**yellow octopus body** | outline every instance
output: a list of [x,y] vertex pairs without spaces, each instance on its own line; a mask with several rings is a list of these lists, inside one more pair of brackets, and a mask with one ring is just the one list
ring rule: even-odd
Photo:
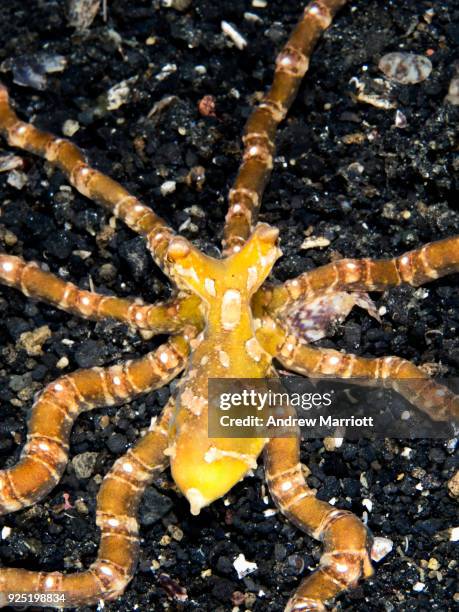
[[266,441],[264,438],[208,438],[208,380],[215,378],[264,378],[270,374],[272,357],[263,348],[257,338],[251,307],[251,298],[268,275],[274,263],[281,253],[276,244],[278,231],[265,224],[259,224],[251,238],[242,249],[224,260],[217,260],[202,254],[180,238],[174,240],[169,248],[170,271],[179,286],[202,297],[206,327],[194,342],[191,360],[179,386],[176,398],[176,413],[170,436],[171,445],[167,451],[170,455],[172,475],[181,492],[188,498],[192,514],[198,514],[200,510],[225,494],[254,467]]

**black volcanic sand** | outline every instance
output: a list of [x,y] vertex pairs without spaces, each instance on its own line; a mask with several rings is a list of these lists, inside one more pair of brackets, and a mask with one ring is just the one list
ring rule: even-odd
[[[80,122],[72,140],[85,149],[94,165],[119,180],[208,253],[218,255],[227,192],[240,160],[240,133],[255,97],[270,84],[274,55],[302,10],[300,0],[253,9],[250,1],[215,2],[196,0],[183,12],[161,6],[159,1],[108,2],[108,22],[98,16],[87,33],[79,34],[68,26],[61,2],[11,0],[0,8],[0,61],[41,52],[64,55],[68,63],[64,71],[50,74],[43,90],[13,84],[11,71],[1,73],[21,116],[60,135],[66,119]],[[453,73],[459,33],[459,7],[453,2],[360,0],[342,12],[315,52],[306,82],[278,136],[278,153],[260,218],[279,227],[284,255],[274,268],[273,279],[284,280],[339,256],[387,257],[455,233],[459,226],[454,155],[458,109],[443,102]],[[263,513],[274,505],[266,496],[262,467],[195,519],[167,476],[148,490],[140,514],[142,544],[138,572],[123,597],[105,605],[105,610],[281,611],[301,577],[319,560],[321,547],[276,514],[266,517]],[[327,452],[319,439],[302,444],[302,461],[311,468],[310,485],[319,488],[319,497],[364,515],[374,533],[394,540],[394,550],[377,566],[375,577],[337,601],[334,609],[364,611],[453,610],[457,604],[457,551],[446,530],[457,523],[457,506],[445,486],[457,463],[453,441],[392,440],[343,444],[336,452]],[[141,239],[117,222],[115,232],[107,214],[71,189],[63,175],[29,154],[23,156],[22,174],[1,173],[1,250],[45,263],[53,271],[83,287],[154,301],[169,295],[168,283],[154,266]],[[79,418],[71,437],[71,457],[79,455],[76,467],[71,461],[61,482],[46,499],[31,508],[3,518],[0,524],[13,530],[0,543],[1,563],[34,569],[79,571],[95,558],[98,538],[95,522],[95,496],[102,477],[166,403],[170,389],[165,388],[124,406],[100,409]],[[1,466],[12,466],[19,457],[33,395],[61,373],[138,356],[155,346],[118,323],[85,321],[28,299],[14,289],[2,288],[0,302]],[[419,363],[439,364],[442,376],[459,375],[459,276],[454,274],[420,289],[398,288],[372,297],[387,310],[380,325],[358,308],[324,345],[368,356],[398,355]],[[376,92],[380,55],[399,49],[431,54],[433,73],[419,86],[396,85],[391,95],[408,122],[404,129],[394,126],[395,111],[355,102],[355,76]],[[41,355],[29,356],[18,342],[22,333],[43,326],[51,330]],[[105,110],[101,94],[128,78],[129,99],[116,110]],[[222,18],[231,23],[249,40],[243,52],[232,46],[219,28]],[[232,560],[241,553],[259,569],[242,580],[237,577]],[[170,598],[173,588],[158,585],[160,572],[189,594],[185,603]],[[299,249],[307,231],[330,241],[328,248]],[[197,104],[206,95],[216,96],[216,117],[200,115]],[[202,191],[188,176],[196,165],[206,169]],[[168,96],[175,99],[147,118],[154,105]],[[160,188],[167,181],[176,181],[176,192],[164,195]],[[374,504],[370,512],[361,502],[366,498]],[[65,493],[72,508],[63,508]]]

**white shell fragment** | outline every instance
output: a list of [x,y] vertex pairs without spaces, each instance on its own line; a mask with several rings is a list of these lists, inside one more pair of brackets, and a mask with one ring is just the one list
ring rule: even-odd
[[236,570],[239,579],[243,578],[249,574],[252,573],[258,569],[257,563],[253,563],[246,560],[244,554],[240,553],[236,558],[233,563],[233,565]]
[[318,237],[312,236],[305,239],[301,245],[299,249],[305,250],[315,248],[320,248],[325,247],[330,245],[330,240],[324,237]]
[[247,45],[247,41],[236,29],[236,28],[229,23],[225,21],[221,21],[221,28],[223,32],[235,45],[240,50],[244,49]]
[[4,526],[2,529],[1,534],[1,538],[2,540],[6,540],[10,536],[12,532],[12,528],[8,526]]
[[130,94],[130,84],[132,83],[132,79],[127,79],[129,80],[124,80],[114,85],[107,91],[106,96],[106,109],[110,111],[111,110],[116,110],[128,101]]
[[427,79],[431,73],[432,69],[432,64],[427,57],[410,53],[402,52],[392,52],[385,55],[380,59],[378,67],[388,78],[402,84],[415,84],[423,81]]
[[373,503],[370,499],[366,498],[364,500],[363,498],[362,505],[370,512],[371,512],[373,508]]
[[384,558],[388,554],[392,551],[393,547],[393,541],[387,538],[383,537],[375,537],[373,543],[371,550],[371,559],[376,562],[378,562]]
[[0,156],[0,172],[7,172],[19,168],[23,168],[23,159],[20,157],[11,153],[4,155]]

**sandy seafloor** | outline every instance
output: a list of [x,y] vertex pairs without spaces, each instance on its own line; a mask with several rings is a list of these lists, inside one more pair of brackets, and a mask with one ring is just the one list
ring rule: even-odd
[[[66,57],[67,69],[49,75],[44,90],[14,84],[11,72],[0,72],[0,79],[9,86],[20,116],[60,135],[65,120],[79,121],[73,140],[86,150],[94,165],[119,180],[208,253],[218,255],[226,196],[240,159],[240,133],[255,95],[265,90],[271,79],[274,55],[301,11],[302,2],[267,2],[266,8],[254,8],[249,0],[213,2],[196,0],[183,13],[154,1],[108,1],[108,23],[98,16],[87,33],[79,34],[68,26],[62,1],[11,0],[0,7],[0,62],[44,51]],[[454,2],[359,0],[344,10],[322,40],[288,119],[279,130],[277,157],[260,218],[280,228],[283,258],[275,265],[273,279],[282,280],[341,256],[387,257],[458,232],[457,177],[457,107],[444,104],[459,38],[459,6]],[[267,517],[263,512],[275,506],[267,496],[262,467],[195,519],[167,476],[148,490],[140,514],[142,545],[138,571],[124,596],[104,607],[111,611],[281,611],[299,580],[320,558],[320,546],[276,514]],[[313,471],[308,483],[320,490],[319,496],[366,518],[373,533],[393,539],[395,549],[377,566],[375,576],[333,604],[336,611],[457,610],[457,548],[446,530],[458,522],[457,505],[445,488],[457,462],[453,442],[421,440],[385,440],[344,444],[334,452],[327,452],[319,439],[302,444],[302,460]],[[70,189],[65,178],[35,157],[19,153],[24,163],[19,175],[0,174],[0,249],[44,264],[81,287],[154,301],[168,296],[168,281],[155,268],[141,240],[119,222],[114,232],[107,213]],[[52,494],[32,508],[2,518],[0,550],[1,564],[38,569],[75,571],[87,566],[95,558],[98,536],[94,520],[96,491],[103,475],[166,403],[169,390],[164,389],[126,405],[94,411],[79,418],[71,437],[71,456],[95,463],[87,478],[78,477],[72,461]],[[155,346],[121,324],[84,321],[26,298],[14,289],[0,289],[0,462],[12,466],[19,456],[33,394],[62,373],[138,356]],[[420,289],[402,287],[371,296],[386,310],[381,325],[357,308],[323,345],[369,356],[397,355],[421,363],[437,364],[443,376],[459,375],[459,276],[452,275]],[[381,54],[401,49],[430,55],[434,71],[423,84],[395,86],[390,96],[407,119],[406,128],[395,127],[395,112],[354,101],[353,76],[374,88]],[[42,326],[51,330],[42,355],[30,356],[17,344],[22,333]],[[128,79],[129,97],[118,109],[108,110],[99,96],[124,79]],[[219,27],[222,18],[231,23],[249,42],[243,51],[232,46]],[[160,572],[185,589],[188,599],[178,603],[157,583]],[[241,553],[259,568],[244,579],[238,579],[232,561]],[[216,96],[216,117],[203,117],[196,106],[205,94]],[[306,231],[329,240],[329,247],[301,250]],[[205,167],[205,181],[200,191],[187,177],[195,166]],[[168,106],[148,119],[153,106],[168,96],[176,96]],[[174,180],[175,192],[162,194],[161,185]],[[62,509],[65,493],[73,508]],[[9,150],[2,140],[0,156]]]

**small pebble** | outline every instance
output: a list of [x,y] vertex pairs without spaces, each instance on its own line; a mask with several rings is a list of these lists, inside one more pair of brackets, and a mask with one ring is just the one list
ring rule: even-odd
[[69,25],[81,31],[89,28],[98,13],[100,5],[100,0],[69,0],[67,6],[67,17]]
[[432,64],[427,57],[410,53],[402,52],[393,52],[385,55],[380,59],[378,67],[388,78],[402,84],[415,84],[424,81],[430,76],[432,69]]
[[251,12],[248,12],[248,11],[244,13],[244,19],[247,21],[254,23],[262,23],[263,20],[256,14]]
[[117,273],[116,269],[114,265],[110,263],[104,263],[99,269],[98,273],[101,280],[106,281],[111,281],[115,279],[117,275]]
[[331,452],[342,446],[344,439],[345,438],[339,437],[325,437],[323,442],[326,450]]
[[424,590],[425,586],[425,584],[421,582],[418,581],[413,587],[413,590],[417,592],[421,592]]
[[245,601],[245,594],[239,591],[234,591],[232,595],[231,600],[233,605],[238,606],[242,605]]
[[184,535],[183,531],[177,526],[175,525],[169,525],[168,530],[174,540],[179,541],[183,540]]
[[13,375],[10,377],[9,386],[13,391],[18,392],[29,387],[32,381],[30,373],[26,373],[22,375]]
[[86,515],[90,512],[89,511],[88,507],[85,502],[81,499],[77,499],[74,504],[75,508],[79,514]]
[[408,126],[408,122],[406,117],[400,110],[396,110],[394,124],[396,128],[402,129],[406,128]]
[[29,356],[38,356],[43,353],[42,346],[52,335],[50,328],[46,325],[30,331],[22,333],[19,338],[18,346],[26,351]]
[[445,97],[445,101],[452,105],[457,106],[459,105],[459,60],[455,65],[456,70],[455,74],[450,82],[447,96]]
[[459,471],[449,480],[448,484],[448,488],[453,497],[459,497]]
[[7,183],[19,190],[20,190],[26,185],[27,181],[27,176],[23,171],[13,170],[8,174]]
[[142,525],[149,526],[158,521],[170,511],[172,507],[172,501],[167,497],[158,492],[155,488],[149,487],[146,491],[141,503],[139,515],[140,522]]
[[13,170],[19,168],[23,168],[23,159],[15,154],[10,153],[5,155],[0,156],[0,172],[5,172]]
[[65,136],[70,137],[71,137],[79,130],[80,126],[80,124],[75,120],[69,119],[64,122],[64,123],[62,127],[62,132]]
[[131,81],[131,79],[127,80],[124,80],[116,84],[109,89],[106,94],[106,110],[110,111],[115,110],[119,108],[129,100],[131,90],[129,81]]
[[56,364],[56,366],[58,369],[62,369],[66,368],[69,364],[69,361],[67,357],[65,356],[64,356],[60,358]]
[[371,559],[376,562],[378,562],[384,558],[388,554],[392,551],[393,547],[393,541],[388,538],[378,536],[374,538],[373,543],[371,550]]
[[161,185],[160,190],[162,195],[165,196],[172,193],[176,190],[176,181],[171,180],[167,181],[166,181]]
[[439,569],[440,565],[439,561],[435,558],[433,558],[433,557],[429,559],[427,567],[431,570],[433,570],[435,571]]
[[18,240],[16,235],[12,232],[8,230],[6,230],[4,234],[3,238],[5,245],[9,246],[13,246],[16,244]]
[[198,105],[198,109],[201,115],[207,117],[216,117],[216,106],[215,97],[211,95],[205,95],[199,100]]
[[455,527],[451,529],[450,536],[450,541],[455,542],[459,541],[459,527]]
[[125,451],[127,446],[127,438],[123,434],[115,433],[107,440],[106,444],[110,451],[114,453],[120,453]]
[[167,78],[172,74],[177,71],[177,65],[172,63],[168,63],[162,67],[160,72],[155,76],[156,80],[161,81]]
[[72,250],[72,254],[84,260],[88,259],[92,254],[92,252],[90,251],[78,249],[73,251]]
[[76,476],[79,478],[86,479],[90,477],[93,473],[96,462],[99,453],[93,452],[85,452],[72,457],[72,464],[74,468]]

